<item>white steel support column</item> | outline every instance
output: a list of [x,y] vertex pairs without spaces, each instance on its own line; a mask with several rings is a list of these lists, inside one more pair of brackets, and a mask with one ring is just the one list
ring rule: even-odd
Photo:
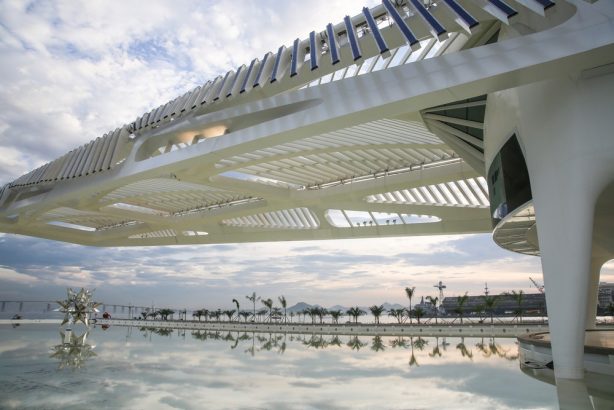
[[555,373],[557,379],[580,379],[584,377],[583,356],[585,328],[593,324],[586,318],[594,312],[592,295],[599,280],[599,263],[594,252],[596,245],[594,233],[595,205],[599,196],[614,179],[614,117],[611,106],[611,97],[614,93],[614,68],[593,76],[591,72],[579,73],[575,78],[567,77],[529,85],[489,95],[486,123],[487,149],[487,165],[509,136],[516,134],[524,151],[531,184],[544,277]]
[[614,75],[608,74],[597,77],[554,80],[518,89],[519,133],[524,149],[531,181],[545,284],[556,378],[580,379],[584,376],[583,361],[584,337],[592,287],[599,277],[593,262],[593,226],[596,201],[603,190],[614,178],[614,123],[611,110],[611,97],[614,93]]

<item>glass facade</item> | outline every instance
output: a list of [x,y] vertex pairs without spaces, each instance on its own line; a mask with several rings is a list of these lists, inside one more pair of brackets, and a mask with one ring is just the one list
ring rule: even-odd
[[525,160],[516,135],[513,135],[504,145],[494,159],[489,169],[487,178],[489,190],[491,216],[493,227],[502,219],[521,205],[531,200],[532,196],[529,176]]

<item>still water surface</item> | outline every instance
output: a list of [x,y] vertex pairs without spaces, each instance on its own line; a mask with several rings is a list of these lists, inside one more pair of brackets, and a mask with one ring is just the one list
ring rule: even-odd
[[32,325],[0,326],[0,408],[132,408],[239,409],[244,408],[281,409],[463,409],[532,409],[557,408],[556,390],[553,386],[534,380],[520,372],[515,339],[465,338],[369,337],[170,330],[117,327],[106,329],[95,327],[83,339],[84,327],[76,326],[67,349],[56,325]]

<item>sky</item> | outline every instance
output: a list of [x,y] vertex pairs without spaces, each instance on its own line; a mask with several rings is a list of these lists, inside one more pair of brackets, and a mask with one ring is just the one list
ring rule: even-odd
[[[298,38],[305,38],[311,30],[323,29],[328,22],[339,23],[345,14],[358,14],[362,6],[376,4],[334,0],[286,1],[271,0],[237,1],[100,1],[0,1],[0,185],[7,182],[103,134],[213,78]],[[489,235],[441,236],[434,237],[134,248],[95,248],[0,233],[0,300],[56,300],[64,295],[66,286],[96,288],[95,298],[108,303],[187,307],[230,307],[233,298],[249,303],[244,297],[252,292],[274,299],[284,294],[290,306],[299,301],[330,306],[335,304],[364,306],[386,302],[407,304],[403,288],[415,285],[417,297],[438,294],[433,285],[441,279],[447,287],[445,295],[481,294],[486,281],[492,293],[521,289],[534,293],[529,276],[542,283],[540,258],[514,254],[497,247]],[[610,263],[602,270],[602,280],[614,281],[614,264]]]

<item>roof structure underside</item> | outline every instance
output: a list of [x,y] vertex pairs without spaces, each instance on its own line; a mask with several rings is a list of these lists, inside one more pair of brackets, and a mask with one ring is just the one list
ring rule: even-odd
[[[500,26],[524,15],[530,19],[568,10],[564,6],[543,0],[501,1],[439,0],[426,7],[422,1],[385,2],[307,36],[221,76],[56,159],[0,188],[0,230],[96,246],[130,246],[346,238],[491,232],[487,186],[484,179],[484,112],[487,101],[484,87],[456,93],[451,85],[442,93],[434,82],[431,91],[427,76],[448,57],[494,45]],[[401,76],[414,75],[423,69],[426,84],[398,82]],[[396,98],[388,88],[395,81],[397,92],[407,91],[407,100]]]

